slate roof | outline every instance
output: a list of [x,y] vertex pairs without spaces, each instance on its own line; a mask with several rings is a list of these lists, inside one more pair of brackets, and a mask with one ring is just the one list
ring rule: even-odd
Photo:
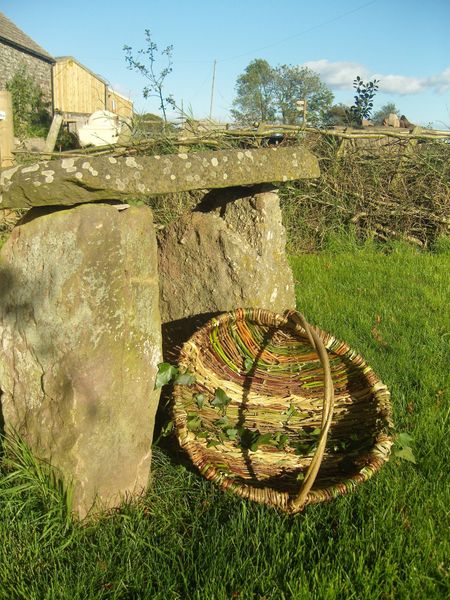
[[55,62],[53,57],[45,50],[35,42],[26,34],[21,30],[0,11],[0,41],[1,41],[15,47],[20,50],[37,56],[49,62]]

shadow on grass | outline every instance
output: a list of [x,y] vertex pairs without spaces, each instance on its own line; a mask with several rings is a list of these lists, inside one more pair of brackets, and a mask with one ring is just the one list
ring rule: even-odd
[[4,449],[5,429],[5,422],[2,407],[2,397],[3,393],[1,389],[0,390],[0,460],[1,460],[4,454]]

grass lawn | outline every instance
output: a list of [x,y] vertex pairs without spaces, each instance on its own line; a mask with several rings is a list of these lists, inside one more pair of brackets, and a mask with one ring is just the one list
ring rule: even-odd
[[142,503],[127,507],[93,525],[81,526],[68,520],[61,497],[25,456],[24,466],[15,473],[3,467],[0,482],[0,599],[64,599],[125,598],[222,600],[241,599],[356,599],[443,599],[448,593],[446,506],[448,502],[448,465],[446,427],[449,393],[449,348],[450,336],[449,291],[450,253],[421,253],[404,246],[393,246],[389,255],[368,246],[360,249],[338,243],[322,254],[291,257],[297,285],[298,307],[311,322],[347,341],[367,359],[391,390],[397,431],[411,433],[417,464],[393,459],[375,477],[349,496],[338,498],[331,503],[308,507],[302,514],[293,518],[223,493],[196,474],[172,462],[161,448],[154,447],[153,486]]

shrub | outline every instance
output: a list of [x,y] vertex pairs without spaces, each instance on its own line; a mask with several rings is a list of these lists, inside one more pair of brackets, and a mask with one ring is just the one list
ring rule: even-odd
[[46,135],[50,126],[51,118],[48,102],[45,101],[42,89],[40,88],[29,74],[26,67],[23,64],[16,72],[12,78],[6,84],[6,89],[11,92],[12,96],[14,131],[15,135],[20,138],[36,136],[37,137],[42,137]]

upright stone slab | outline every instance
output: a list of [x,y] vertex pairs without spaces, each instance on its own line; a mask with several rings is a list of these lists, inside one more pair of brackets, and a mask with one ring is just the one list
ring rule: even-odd
[[161,343],[156,241],[151,210],[145,207],[122,210],[122,205],[93,204],[67,209],[32,209],[24,222],[15,228],[0,254],[0,382],[2,408],[6,434],[17,431],[37,456],[46,459],[74,484],[74,511],[83,518],[94,504],[94,509],[117,506],[124,497],[140,493],[147,485],[150,467],[153,426],[159,395],[153,388],[158,364],[161,360]]
[[212,314],[242,307],[260,307],[279,312],[295,307],[295,296],[292,272],[285,255],[285,230],[282,224],[279,198],[275,189],[260,188],[237,188],[210,192],[196,211],[185,215],[162,231],[158,240],[161,295],[160,294],[161,314],[165,332],[169,337],[169,345],[181,343],[191,334],[193,329],[202,323]]

